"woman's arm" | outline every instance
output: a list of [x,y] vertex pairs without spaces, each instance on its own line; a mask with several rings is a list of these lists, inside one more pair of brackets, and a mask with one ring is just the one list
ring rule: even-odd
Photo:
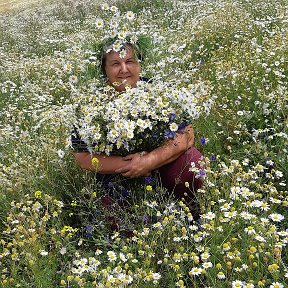
[[[108,156],[101,154],[91,154],[88,152],[75,152],[74,155],[77,162],[82,169],[84,169],[92,171],[96,171],[101,174],[116,174],[115,170],[116,170],[127,165],[127,161],[124,160],[122,156]],[[97,158],[99,162],[98,161],[98,165],[94,165],[92,164],[92,160],[93,158]]]
[[120,173],[126,177],[139,177],[149,175],[151,171],[156,169],[175,160],[184,152],[189,148],[193,146],[194,142],[194,132],[192,127],[193,126],[189,125],[185,127],[184,133],[177,133],[174,139],[166,140],[165,144],[155,149],[150,152],[143,155],[140,153],[131,154],[122,158],[126,161],[130,161],[124,166],[123,166],[116,170],[116,173]]
[[[177,159],[180,155],[194,144],[194,132],[192,126],[190,125],[185,128],[184,133],[177,133],[175,138],[166,141],[165,144],[145,154],[139,153],[131,154],[125,157],[117,156],[108,156],[101,154],[91,154],[88,152],[79,152],[74,153],[75,158],[81,168],[92,171],[97,170],[98,173],[103,174],[121,174],[126,177],[136,177],[147,176],[154,170]],[[99,162],[96,168],[92,163],[92,158],[97,158]]]

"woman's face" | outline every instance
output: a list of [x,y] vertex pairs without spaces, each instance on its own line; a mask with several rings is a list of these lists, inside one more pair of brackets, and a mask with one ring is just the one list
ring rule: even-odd
[[105,64],[104,68],[110,84],[114,86],[117,91],[124,91],[126,86],[135,87],[138,80],[140,80],[140,73],[141,69],[140,65],[138,61],[135,57],[133,48],[127,47],[127,53],[124,58],[120,58],[119,53],[113,51],[109,52],[106,56]]

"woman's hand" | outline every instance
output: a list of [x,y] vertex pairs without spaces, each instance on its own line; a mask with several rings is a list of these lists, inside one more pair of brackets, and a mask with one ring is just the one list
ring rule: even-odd
[[[150,175],[152,171],[175,160],[183,153],[188,149],[193,146],[194,140],[194,133],[192,125],[188,125],[182,133],[177,133],[174,139],[171,139],[167,141],[161,146],[149,152],[145,152],[130,154],[122,158],[124,164],[125,165],[115,170],[115,174],[116,173],[122,174],[124,177],[128,177],[132,178],[137,177],[142,177]],[[124,161],[128,161],[126,166]]]
[[125,161],[127,161],[127,165],[125,165],[119,169],[115,170],[115,173],[118,173],[125,177],[133,178],[138,177],[145,177],[150,175],[151,173],[151,161],[149,161],[148,152],[142,151],[144,152],[130,154],[122,158]]
[[[175,160],[176,159],[189,148],[193,146],[194,140],[194,133],[192,125],[187,125],[183,133],[177,133],[174,139],[167,140],[163,145],[149,152],[145,152],[130,154],[124,157],[118,156],[109,156],[102,154],[91,154],[88,152],[84,152],[74,153],[75,157],[81,168],[93,171],[97,170],[98,173],[103,174],[113,174],[118,173],[126,177],[134,178],[135,177],[145,177],[151,174],[152,171]],[[98,159],[99,163],[96,169],[92,162],[93,157]]]

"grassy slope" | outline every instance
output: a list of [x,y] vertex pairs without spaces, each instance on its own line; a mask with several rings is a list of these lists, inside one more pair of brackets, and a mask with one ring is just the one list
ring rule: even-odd
[[0,13],[4,13],[14,11],[12,10],[22,9],[28,7],[32,5],[36,5],[40,4],[42,0],[5,0],[1,0],[0,3]]

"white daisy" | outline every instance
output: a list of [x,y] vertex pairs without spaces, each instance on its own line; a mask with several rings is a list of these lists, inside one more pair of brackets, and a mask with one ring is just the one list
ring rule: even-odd
[[108,259],[110,262],[118,260],[117,259],[116,253],[112,251],[108,251],[107,253]]
[[273,282],[269,287],[270,288],[284,288],[284,285],[281,283],[277,282]]
[[95,24],[97,29],[103,29],[104,25],[104,21],[102,19],[98,18],[97,20],[96,18]]
[[178,129],[178,125],[177,124],[173,122],[173,123],[170,124],[169,127],[171,131],[176,132]]
[[273,213],[269,215],[268,218],[270,218],[272,221],[277,222],[281,222],[284,218],[284,216],[280,214],[276,213]]
[[109,5],[106,3],[105,3],[101,6],[102,10],[106,11],[109,10]]
[[221,280],[226,278],[225,274],[221,271],[219,273],[218,271],[217,278],[220,279],[221,279]]
[[232,288],[239,288],[244,286],[244,283],[243,282],[239,280],[236,280],[232,282]]
[[128,11],[126,14],[126,18],[130,21],[131,21],[135,18],[135,14],[131,11]]
[[196,276],[200,275],[203,271],[203,269],[201,268],[195,267],[191,269],[189,273],[189,275]]
[[76,75],[71,75],[69,78],[69,82],[74,84],[78,82],[78,79]]

